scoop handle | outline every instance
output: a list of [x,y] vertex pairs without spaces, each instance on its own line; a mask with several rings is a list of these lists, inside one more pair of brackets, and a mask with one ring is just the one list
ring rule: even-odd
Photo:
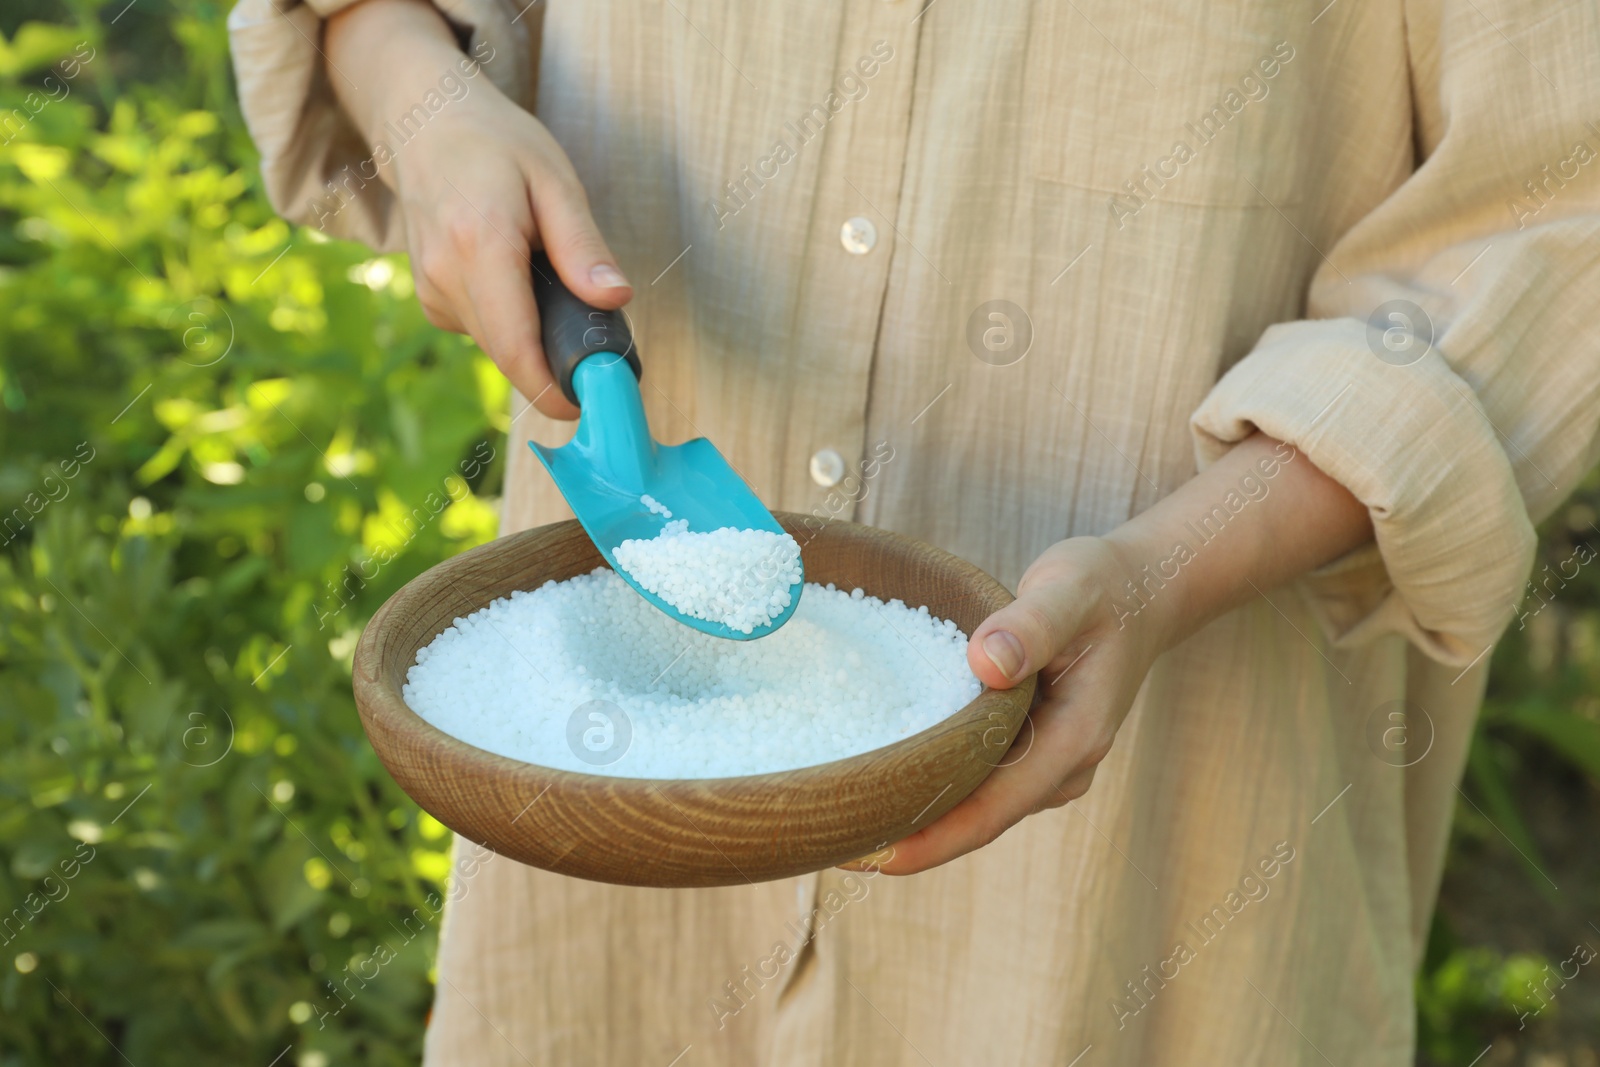
[[573,387],[573,374],[578,364],[590,355],[608,353],[624,357],[638,380],[642,372],[629,325],[621,311],[608,311],[589,306],[568,289],[543,251],[535,251],[531,258],[533,291],[541,322],[542,343],[548,365],[554,379],[567,399],[577,406],[579,402]]

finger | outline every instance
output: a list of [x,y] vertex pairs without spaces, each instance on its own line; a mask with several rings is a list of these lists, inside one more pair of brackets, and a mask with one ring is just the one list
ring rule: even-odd
[[531,286],[530,264],[525,249],[519,249],[506,242],[494,242],[485,247],[473,261],[465,283],[474,336],[501,371],[523,395],[532,399],[535,407],[550,418],[576,419],[578,411],[555,386],[541,344],[538,313]]
[[968,648],[969,665],[978,678],[991,688],[1008,689],[1061,656],[1081,629],[1088,599],[1075,591],[1074,575],[1062,565],[1042,563],[1025,576],[1017,599],[988,618],[972,633]]
[[632,287],[620,270],[593,217],[583,188],[569,168],[546,168],[533,179],[532,207],[544,249],[567,287],[588,304],[604,309],[619,308],[633,297]]
[[989,844],[1026,816],[1082,795],[1093,775],[1093,769],[1108,753],[1114,732],[1086,709],[1097,706],[1092,694],[1082,699],[1053,701],[1036,707],[1032,713],[1035,742],[1026,756],[1016,762],[998,767],[970,795],[926,828],[894,844],[892,858],[878,865],[887,874],[904,875],[930,869]]

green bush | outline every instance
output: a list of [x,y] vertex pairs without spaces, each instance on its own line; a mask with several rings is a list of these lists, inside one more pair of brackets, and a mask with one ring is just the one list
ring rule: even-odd
[[[112,1044],[135,1063],[266,1064],[291,1045],[283,1063],[414,1064],[430,999],[436,908],[447,871],[447,833],[400,794],[363,740],[350,692],[350,660],[360,627],[386,596],[426,567],[492,535],[509,394],[471,344],[428,327],[411,295],[406,263],[288,227],[267,209],[229,88],[222,10],[190,3],[178,13],[131,11],[110,34],[83,8],[78,26],[0,26],[0,116],[18,108],[29,117],[0,135],[0,700],[0,1064],[122,1063]],[[93,56],[66,77],[73,52]]]

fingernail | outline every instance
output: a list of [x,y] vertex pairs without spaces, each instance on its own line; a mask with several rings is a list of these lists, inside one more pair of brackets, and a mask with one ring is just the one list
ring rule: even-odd
[[631,285],[618,269],[611,265],[602,263],[593,267],[590,272],[591,279],[595,284],[604,288],[627,288]]
[[1023,666],[1025,654],[1019,640],[1007,631],[995,631],[987,636],[983,643],[983,649],[992,662],[1007,679],[1014,679]]

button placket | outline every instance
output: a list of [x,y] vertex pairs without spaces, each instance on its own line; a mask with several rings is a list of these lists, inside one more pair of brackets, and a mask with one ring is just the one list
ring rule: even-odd
[[814,238],[807,255],[805,301],[793,338],[794,351],[821,356],[837,386],[837,402],[818,413],[789,446],[810,459],[804,468],[813,486],[806,509],[830,519],[853,520],[858,501],[837,495],[865,441],[872,364],[876,360],[881,314],[895,246],[894,218],[900,204],[921,24],[910,20],[904,8],[872,0],[853,0],[846,9],[835,65],[835,84],[857,87],[830,123],[816,178],[812,215],[830,222]]

